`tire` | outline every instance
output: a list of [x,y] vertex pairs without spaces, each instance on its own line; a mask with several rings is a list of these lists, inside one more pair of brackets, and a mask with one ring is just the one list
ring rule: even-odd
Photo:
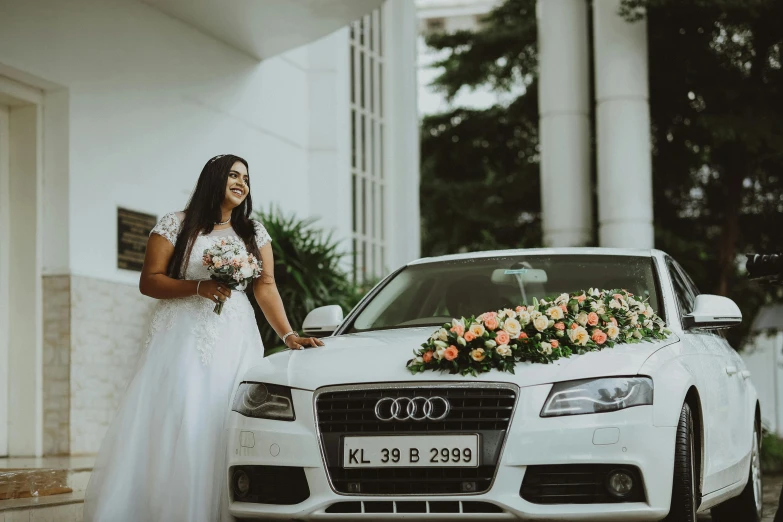
[[688,404],[683,404],[676,433],[675,448],[675,455],[671,503],[669,513],[664,522],[696,522],[696,514],[698,498],[697,494],[699,477],[696,471],[696,457],[694,424],[691,410]]
[[713,522],[733,522],[737,521],[750,522],[761,522],[763,506],[762,499],[762,480],[759,450],[760,445],[759,440],[758,424],[754,423],[753,442],[748,482],[739,496],[730,499],[715,507],[711,511]]

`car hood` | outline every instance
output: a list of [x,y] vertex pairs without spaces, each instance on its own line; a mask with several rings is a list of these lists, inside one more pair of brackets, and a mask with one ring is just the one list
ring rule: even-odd
[[679,340],[674,334],[662,341],[617,345],[613,348],[561,359],[551,364],[518,363],[514,374],[493,370],[476,378],[429,371],[413,375],[405,368],[414,351],[435,331],[432,327],[367,332],[324,338],[325,347],[278,353],[265,358],[262,363],[247,370],[243,380],[278,384],[312,391],[322,386],[364,383],[393,382],[458,381],[473,380],[514,383],[520,386],[529,386],[563,381],[606,376],[635,375],[650,355],[662,348]]

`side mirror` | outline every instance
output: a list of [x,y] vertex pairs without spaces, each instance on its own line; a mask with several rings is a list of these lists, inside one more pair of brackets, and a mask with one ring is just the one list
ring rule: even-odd
[[324,336],[333,333],[343,321],[343,312],[340,306],[336,305],[330,305],[317,308],[311,311],[306,317],[303,324],[303,330],[306,335],[311,336]]
[[722,296],[703,294],[697,296],[695,302],[693,311],[683,317],[683,326],[687,329],[715,329],[732,327],[740,324],[742,320],[742,315],[738,306],[730,299]]

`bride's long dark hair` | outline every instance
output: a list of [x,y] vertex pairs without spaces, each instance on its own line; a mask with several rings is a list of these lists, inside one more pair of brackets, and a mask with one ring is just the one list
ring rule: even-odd
[[[221,205],[225,196],[228,178],[232,165],[239,160],[249,170],[248,162],[240,157],[229,154],[212,157],[203,167],[194,191],[185,209],[185,217],[175,245],[174,252],[168,268],[169,276],[178,279],[184,274],[195,240],[200,233],[212,233],[215,223],[222,221]],[[260,254],[255,237],[255,227],[250,217],[252,212],[252,200],[250,190],[250,180],[247,183],[248,193],[242,204],[234,208],[231,215],[231,223],[235,232],[244,242],[249,252],[260,259]]]

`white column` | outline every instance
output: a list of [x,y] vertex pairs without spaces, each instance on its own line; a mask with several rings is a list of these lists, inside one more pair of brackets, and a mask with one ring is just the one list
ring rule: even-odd
[[385,19],[383,40],[386,67],[383,86],[384,118],[386,126],[383,161],[387,192],[384,203],[388,269],[392,270],[420,256],[419,165],[419,120],[417,106],[417,49],[418,25],[414,0],[385,1],[383,14]]
[[589,54],[587,3],[583,0],[538,0],[537,7],[539,55],[539,90],[542,216],[544,245],[555,247],[584,245],[592,239],[592,204],[590,180]]
[[612,247],[652,248],[654,242],[653,231],[651,146],[648,83],[647,34],[645,20],[630,23],[618,15],[621,0],[593,0],[594,29],[595,83],[597,115],[599,235],[600,246]]

